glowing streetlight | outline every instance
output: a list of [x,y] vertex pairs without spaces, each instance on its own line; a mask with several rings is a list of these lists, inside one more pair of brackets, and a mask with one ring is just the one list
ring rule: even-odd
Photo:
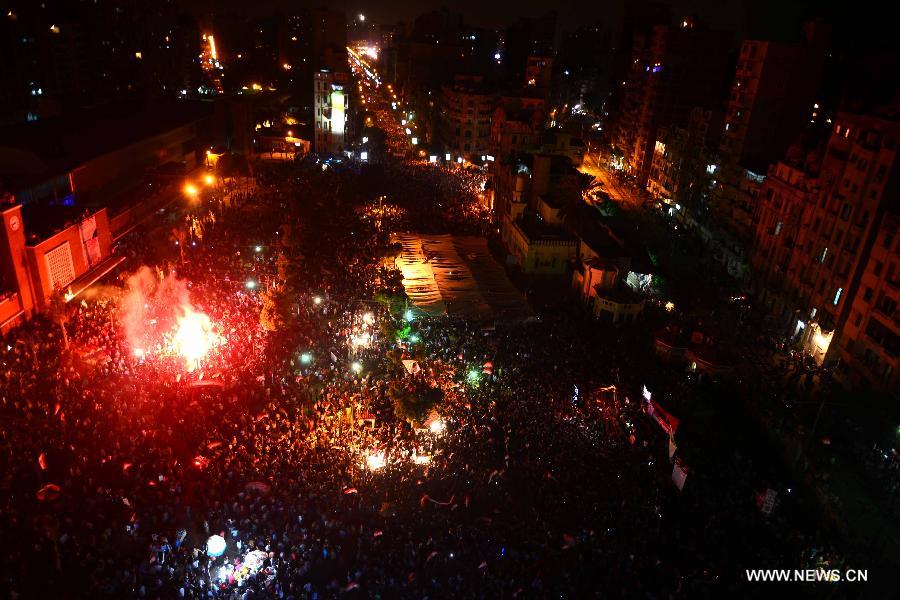
[[354,373],[359,374],[362,370],[362,365],[359,361],[354,361],[351,365],[351,369]]
[[256,253],[261,253],[263,249],[262,246],[257,245],[254,249]]
[[321,297],[319,296],[315,296],[313,299],[314,304],[316,305],[320,305],[322,302],[323,301]]
[[257,282],[251,279],[252,280],[248,280],[245,284],[245,287],[250,290],[254,290],[257,286]]
[[358,16],[358,20],[361,22],[365,22],[366,18],[364,14],[359,14]]
[[305,352],[300,355],[300,360],[301,364],[305,365],[309,365],[312,361],[312,354],[308,352]]
[[215,183],[215,179],[213,175],[209,174],[208,174],[204,176],[204,182],[208,185],[212,185]]
[[192,198],[196,197],[199,193],[198,188],[194,185],[189,183],[184,186],[184,192],[188,197]]
[[411,309],[407,309],[404,313],[404,319],[408,322],[410,322],[414,320],[414,314],[412,310]]
[[440,419],[436,419],[430,423],[429,428],[432,434],[439,435],[444,432],[446,428],[446,424]]

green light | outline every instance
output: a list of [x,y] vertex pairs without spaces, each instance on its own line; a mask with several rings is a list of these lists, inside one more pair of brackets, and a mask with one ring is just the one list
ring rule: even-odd
[[416,334],[412,334],[409,338],[409,342],[412,343],[418,343],[420,340],[419,336]]
[[410,322],[414,320],[414,314],[412,310],[411,309],[407,309],[404,314],[404,319],[409,322]]
[[300,360],[301,364],[307,365],[311,363],[312,361],[312,356],[309,352],[305,352],[300,355]]
[[479,381],[480,377],[480,372],[476,369],[473,368],[468,371],[467,378],[470,383],[475,383]]

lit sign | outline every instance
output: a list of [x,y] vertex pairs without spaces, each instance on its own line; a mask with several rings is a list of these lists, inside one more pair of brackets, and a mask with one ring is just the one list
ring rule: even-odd
[[334,90],[331,95],[331,106],[332,112],[331,116],[332,126],[332,132],[342,134],[344,131],[345,120],[344,93],[340,90]]

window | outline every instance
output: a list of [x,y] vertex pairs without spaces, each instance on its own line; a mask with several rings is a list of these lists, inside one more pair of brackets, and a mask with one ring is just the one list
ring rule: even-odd
[[775,236],[779,236],[782,229],[783,223],[779,221],[776,225],[774,233]]
[[861,324],[862,318],[862,317],[861,313],[857,312],[855,315],[854,320],[854,324],[857,328]]
[[54,290],[61,289],[70,284],[75,278],[74,268],[70,246],[68,242],[63,243],[45,254],[45,258],[50,276],[52,286]]
[[845,221],[849,220],[851,212],[851,207],[849,203],[844,203],[841,210],[841,219]]
[[833,303],[836,307],[837,306],[840,300],[843,291],[842,287],[839,287],[836,292],[834,298]]
[[872,288],[868,287],[864,288],[863,300],[868,303],[871,299],[873,292]]
[[866,329],[866,333],[869,338],[885,349],[886,352],[893,357],[897,355],[900,350],[900,338],[889,329],[882,324],[878,319],[870,319]]
[[875,263],[873,271],[876,276],[880,276],[882,272],[883,268],[884,265],[882,261],[880,261],[876,260]]

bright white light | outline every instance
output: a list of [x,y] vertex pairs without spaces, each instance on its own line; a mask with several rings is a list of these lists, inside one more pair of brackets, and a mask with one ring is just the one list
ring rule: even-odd
[[429,464],[431,461],[431,456],[427,455],[415,455],[414,460],[415,464]]
[[416,137],[412,137],[411,140],[411,144],[415,146],[416,145],[418,144],[418,138]]
[[369,139],[367,136],[363,136],[362,139],[362,143],[368,143]]
[[322,299],[320,296],[315,296],[313,299],[314,304],[319,305],[321,304],[323,300]]
[[445,155],[445,159],[446,161],[450,161],[451,159],[451,155],[450,153],[446,153]]
[[375,320],[374,314],[370,312],[368,312],[363,315],[362,319],[365,324],[370,325],[374,324]]
[[353,372],[358,374],[362,371],[362,365],[359,361],[355,361],[351,364],[351,368]]
[[501,56],[502,55],[498,52],[494,54],[494,59],[496,60],[500,60]]
[[309,352],[305,352],[300,355],[300,362],[305,365],[311,364],[312,360],[312,356]]
[[256,288],[258,286],[257,285],[256,281],[252,280],[248,280],[245,284],[246,288],[251,290]]
[[365,22],[366,18],[364,14],[359,14],[358,17],[359,21],[364,22]]
[[370,452],[366,457],[366,464],[369,469],[374,471],[382,468],[386,465],[386,460],[384,452],[380,451]]
[[224,553],[227,544],[224,538],[218,535],[209,536],[207,543],[207,552],[209,556],[216,557],[220,556]]
[[433,164],[437,162],[437,157],[436,155],[433,155],[429,156],[429,163],[431,163]]
[[362,151],[360,155],[361,160],[363,161],[367,161],[368,157],[368,152],[366,151]]
[[255,247],[255,252],[258,253],[262,252],[262,247],[258,245],[256,246]]
[[408,136],[409,135],[412,133],[411,129],[407,127],[406,129],[405,127],[405,132]]
[[441,419],[433,420],[429,426],[431,433],[438,435],[444,432],[446,428],[445,424]]

